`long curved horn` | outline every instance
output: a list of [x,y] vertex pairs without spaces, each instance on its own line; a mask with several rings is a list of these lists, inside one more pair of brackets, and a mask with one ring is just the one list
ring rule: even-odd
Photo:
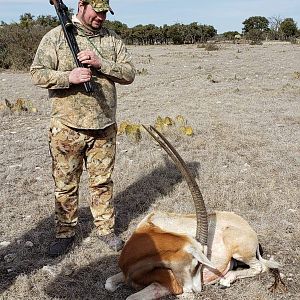
[[[208,226],[207,213],[203,197],[195,179],[192,175],[186,164],[179,154],[167,139],[157,130],[152,126],[149,127],[150,129],[143,125],[143,127],[158,143],[167,153],[172,159],[186,181],[188,185],[194,202],[196,214],[197,225],[196,234],[196,238],[203,246],[207,246]],[[157,135],[153,134],[154,131]]]

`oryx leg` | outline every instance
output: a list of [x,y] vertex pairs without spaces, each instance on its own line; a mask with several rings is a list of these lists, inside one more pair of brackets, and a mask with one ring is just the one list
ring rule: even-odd
[[158,299],[164,296],[166,296],[170,294],[170,292],[167,288],[162,285],[158,283],[152,283],[152,284],[148,286],[142,290],[134,294],[133,294],[126,298],[126,300],[142,300],[140,299],[147,300],[151,300]]
[[257,275],[265,271],[265,268],[263,264],[255,257],[248,261],[240,259],[239,257],[239,260],[243,262],[249,266],[249,269],[236,270],[234,271],[232,270],[227,273],[223,278],[221,278],[219,282],[221,286],[229,287],[231,283],[238,279],[256,276]]
[[[132,282],[132,285],[143,286],[152,286],[152,283],[157,283],[158,287],[154,285],[152,289],[152,291],[157,293],[161,291],[161,287],[164,287],[163,291],[165,292],[165,288],[168,292],[168,294],[180,294],[183,292],[181,283],[179,283],[172,270],[165,268],[157,268],[147,272],[138,278],[131,278]],[[157,299],[153,297],[148,299]],[[155,289],[153,288],[156,287]]]
[[123,272],[121,272],[117,274],[110,277],[106,280],[105,287],[106,290],[113,292],[118,288],[125,283],[125,278]]

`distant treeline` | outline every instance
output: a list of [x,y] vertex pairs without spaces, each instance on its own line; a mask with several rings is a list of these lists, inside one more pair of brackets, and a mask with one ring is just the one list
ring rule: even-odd
[[[128,45],[145,45],[178,44],[188,44],[205,43],[209,40],[218,38],[219,39],[233,40],[243,38],[257,44],[262,40],[267,38],[281,40],[295,40],[300,34],[296,24],[293,19],[289,18],[283,20],[275,17],[269,19],[259,16],[255,16],[245,20],[243,23],[244,26],[242,34],[236,31],[229,31],[217,36],[217,31],[212,25],[202,25],[195,22],[187,25],[178,23],[171,25],[156,26],[152,24],[144,25],[137,25],[131,28],[119,21],[106,21],[105,26],[115,31]],[[60,24],[56,16],[39,16],[36,18],[29,13],[26,13],[20,16],[19,22],[8,24],[1,22],[0,29],[0,69],[28,70],[30,66],[39,43],[43,35],[51,29]]]

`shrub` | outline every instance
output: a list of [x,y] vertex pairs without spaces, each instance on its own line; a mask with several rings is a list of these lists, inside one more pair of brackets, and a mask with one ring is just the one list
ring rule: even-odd
[[42,37],[46,32],[50,30],[50,27],[45,27],[37,25],[30,27],[24,27],[17,24],[12,24],[10,25],[6,25],[1,27],[0,34],[0,68],[4,69],[23,70],[28,70],[32,62],[37,48]]
[[197,48],[205,48],[206,46],[206,44],[204,43],[200,43],[202,44],[197,44]]
[[250,42],[251,45],[262,45],[263,36],[263,32],[261,30],[257,29],[252,29],[247,32],[246,37]]
[[0,111],[7,111],[15,113],[27,112],[31,112],[33,113],[37,112],[37,108],[33,105],[32,101],[29,99],[18,98],[15,102],[16,103],[11,102],[7,99],[5,99],[4,103],[0,102]]
[[140,69],[137,69],[136,72],[138,75],[147,75],[148,74],[148,70],[144,68]]
[[219,49],[218,45],[211,43],[207,43],[205,46],[205,50],[208,51],[215,51],[219,50]]
[[[186,120],[183,116],[179,115],[174,119],[168,116],[164,117],[159,116],[157,117],[153,126],[159,131],[165,133],[169,131],[174,133],[177,132],[183,135],[190,137],[194,135],[194,131],[192,127],[188,125]],[[142,137],[142,132],[145,130],[142,128],[142,124],[134,123],[130,121],[126,120],[121,122],[118,128],[118,135],[125,135],[131,141],[137,143],[141,141]]]

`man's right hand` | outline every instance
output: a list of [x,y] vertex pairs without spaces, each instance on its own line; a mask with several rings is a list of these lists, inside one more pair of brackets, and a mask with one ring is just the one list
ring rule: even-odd
[[70,84],[79,84],[90,81],[92,77],[92,73],[90,69],[86,68],[76,68],[72,70],[69,75],[69,80]]

